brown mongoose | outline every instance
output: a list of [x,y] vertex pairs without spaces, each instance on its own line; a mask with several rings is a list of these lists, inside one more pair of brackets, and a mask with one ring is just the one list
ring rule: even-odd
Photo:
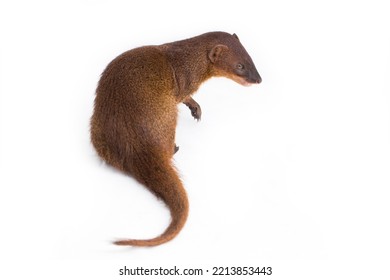
[[116,245],[147,246],[155,246],[173,239],[183,227],[188,215],[188,201],[186,193],[171,160],[178,148],[175,144],[175,131],[178,112],[177,105],[182,102],[190,108],[193,117],[198,120],[202,117],[200,105],[191,97],[203,82],[214,76],[224,76],[246,86],[260,83],[261,79],[251,58],[240,42],[237,36],[222,32],[210,32],[193,38],[160,45],[135,48],[120,55],[111,62],[103,72],[97,87],[93,115],[91,119],[91,141],[99,156],[107,163],[133,177],[166,203],[171,213],[171,222],[166,231],[156,238],[144,240],[133,239],[116,241]]

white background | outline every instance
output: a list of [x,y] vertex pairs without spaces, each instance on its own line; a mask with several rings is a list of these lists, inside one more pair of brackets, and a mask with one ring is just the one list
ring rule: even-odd
[[[274,265],[273,279],[347,279],[344,277],[389,279],[390,241],[389,213],[390,161],[390,10],[386,1],[146,1],[91,1],[2,1],[0,5],[0,174],[1,256],[8,261],[2,263],[17,280],[21,274],[73,278],[116,279],[119,266],[195,263],[201,265]],[[143,45],[165,43],[217,30],[237,33],[256,65],[263,79],[263,84],[245,88],[227,79],[213,79],[204,84],[194,98],[203,108],[202,122],[196,123],[185,106],[181,105],[176,143],[181,147],[174,159],[189,196],[190,216],[180,235],[170,243],[152,249],[115,247],[109,243],[117,238],[151,238],[163,232],[169,221],[169,213],[163,204],[136,182],[100,162],[89,141],[89,125],[95,90],[100,74],[113,58],[126,50]]]

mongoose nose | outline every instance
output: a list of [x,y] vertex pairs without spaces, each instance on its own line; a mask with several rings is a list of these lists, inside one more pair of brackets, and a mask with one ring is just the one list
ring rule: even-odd
[[262,79],[259,73],[255,70],[252,73],[252,82],[256,84],[260,84],[262,81]]
[[255,83],[260,84],[262,81],[262,79],[259,75],[259,77],[255,79]]

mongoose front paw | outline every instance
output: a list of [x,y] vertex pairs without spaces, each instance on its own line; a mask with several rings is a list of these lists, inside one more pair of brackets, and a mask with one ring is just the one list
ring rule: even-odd
[[200,105],[192,98],[191,97],[187,97],[183,102],[190,110],[191,111],[191,115],[198,121],[200,121],[202,112],[201,111]]
[[202,112],[200,106],[198,105],[196,106],[192,106],[190,107],[191,113],[192,116],[198,121],[202,120],[201,119],[201,116]]

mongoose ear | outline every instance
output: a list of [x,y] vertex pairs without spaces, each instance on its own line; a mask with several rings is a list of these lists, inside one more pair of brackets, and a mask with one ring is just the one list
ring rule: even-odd
[[210,51],[208,56],[212,63],[215,63],[218,59],[223,51],[227,51],[229,48],[225,45],[219,44],[215,46],[214,46],[211,51]]
[[234,37],[239,40],[238,36],[234,33],[233,36]]

